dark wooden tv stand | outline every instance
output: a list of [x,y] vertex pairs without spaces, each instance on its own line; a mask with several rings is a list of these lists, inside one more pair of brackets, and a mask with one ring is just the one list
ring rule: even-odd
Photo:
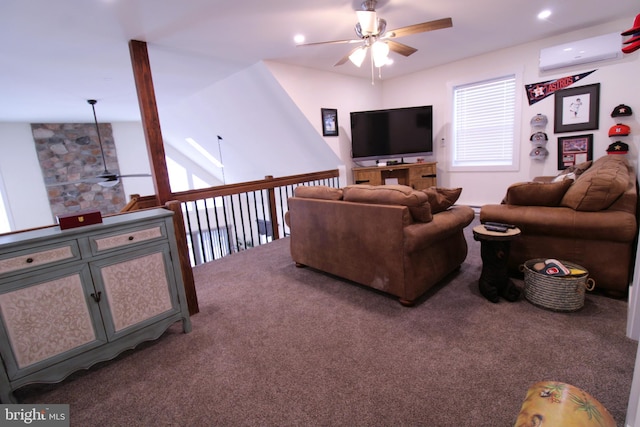
[[406,185],[418,190],[425,189],[432,186],[436,186],[437,179],[436,172],[436,162],[426,162],[422,163],[413,163],[399,164],[384,166],[358,167],[352,169],[354,182],[356,184],[381,185],[388,183],[397,181],[398,184]]

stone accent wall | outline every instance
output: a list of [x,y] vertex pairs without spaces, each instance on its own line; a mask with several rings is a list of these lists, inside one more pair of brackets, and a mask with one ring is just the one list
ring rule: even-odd
[[[53,217],[55,222],[57,216],[85,210],[98,210],[104,215],[117,213],[127,204],[121,182],[112,188],[105,188],[96,183],[84,181],[95,177],[105,170],[94,122],[84,124],[31,124],[37,153],[47,191]],[[99,126],[108,171],[119,175],[119,169],[111,124],[102,122]]]

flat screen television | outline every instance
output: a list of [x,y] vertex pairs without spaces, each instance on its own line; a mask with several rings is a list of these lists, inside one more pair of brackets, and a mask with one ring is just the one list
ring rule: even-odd
[[413,107],[355,112],[351,112],[352,159],[358,160],[401,159],[405,157],[414,157],[433,154],[433,115],[432,106]]

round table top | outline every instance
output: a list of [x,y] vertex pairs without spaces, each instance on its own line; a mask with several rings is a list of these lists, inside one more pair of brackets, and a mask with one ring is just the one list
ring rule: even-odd
[[478,225],[473,228],[473,232],[475,237],[479,239],[486,240],[510,240],[519,235],[520,235],[521,231],[518,227],[510,228],[505,232],[500,232],[487,230],[484,225]]

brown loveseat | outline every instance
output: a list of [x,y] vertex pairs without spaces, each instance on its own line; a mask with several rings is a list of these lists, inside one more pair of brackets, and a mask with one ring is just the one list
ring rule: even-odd
[[633,267],[637,226],[636,214],[637,196],[636,174],[623,155],[607,155],[593,162],[589,161],[568,169],[556,177],[538,177],[532,182],[514,184],[509,187],[502,204],[481,206],[480,222],[497,222],[514,224],[522,230],[521,236],[512,242],[509,258],[509,268],[515,275],[526,260],[537,258],[553,258],[569,261],[585,267],[596,284],[596,289],[613,296],[626,297]]
[[340,189],[321,186],[296,188],[295,196],[289,199],[287,219],[291,231],[290,240],[292,258],[298,266],[308,266],[399,297],[401,304],[410,305],[430,288],[461,265],[467,254],[467,244],[462,230],[474,219],[473,209],[466,206],[447,207],[454,203],[461,190],[435,189],[418,191],[402,185],[375,186],[353,185]]

